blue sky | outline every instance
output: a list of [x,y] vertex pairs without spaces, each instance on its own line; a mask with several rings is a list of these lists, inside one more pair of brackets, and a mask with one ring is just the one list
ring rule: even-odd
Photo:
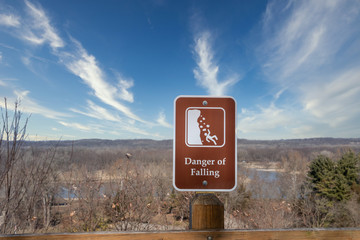
[[31,115],[27,131],[30,140],[101,138],[106,139],[133,139],[137,138],[168,139],[173,138],[173,101],[179,95],[225,95],[234,97],[237,102],[237,134],[239,138],[256,139],[280,139],[322,137],[360,137],[360,0],[266,1],[185,1],[150,0],[144,1],[42,0],[0,0],[0,102],[3,108],[5,96],[10,109],[18,98],[24,117]]

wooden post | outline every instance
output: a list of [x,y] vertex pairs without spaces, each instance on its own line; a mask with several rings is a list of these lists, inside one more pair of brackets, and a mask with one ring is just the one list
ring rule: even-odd
[[214,194],[210,193],[197,193],[190,203],[190,224],[189,228],[193,230],[218,229],[224,229],[224,205]]

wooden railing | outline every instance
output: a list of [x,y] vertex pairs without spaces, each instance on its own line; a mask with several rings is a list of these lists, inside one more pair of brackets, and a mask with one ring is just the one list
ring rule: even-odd
[[354,229],[304,229],[282,230],[232,230],[210,231],[182,231],[160,232],[123,232],[115,233],[105,232],[83,233],[42,234],[18,235],[0,235],[0,240],[59,240],[139,240],[147,240],[151,239],[158,240],[221,240],[225,239],[234,240],[360,240],[360,228]]

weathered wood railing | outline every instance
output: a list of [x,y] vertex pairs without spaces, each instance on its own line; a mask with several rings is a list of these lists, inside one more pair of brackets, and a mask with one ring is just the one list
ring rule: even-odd
[[0,235],[0,240],[47,240],[116,240],[146,240],[150,239],[159,240],[179,240],[183,239],[190,240],[220,240],[224,239],[235,240],[360,240],[360,228],[354,229],[303,229],[281,230],[232,230],[210,231],[181,231],[159,232],[117,232],[119,233],[107,232],[81,233],[33,234],[25,235]]

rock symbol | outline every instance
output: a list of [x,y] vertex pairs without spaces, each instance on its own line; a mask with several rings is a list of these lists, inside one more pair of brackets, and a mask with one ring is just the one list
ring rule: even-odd
[[204,144],[204,140],[209,143],[211,143],[211,141],[214,145],[218,145],[217,144],[218,137],[215,134],[211,135],[210,126],[210,125],[206,123],[206,118],[202,115],[200,115],[198,120],[199,124],[200,131],[204,132],[203,135],[204,137],[205,135],[205,139],[202,139],[202,144]]

